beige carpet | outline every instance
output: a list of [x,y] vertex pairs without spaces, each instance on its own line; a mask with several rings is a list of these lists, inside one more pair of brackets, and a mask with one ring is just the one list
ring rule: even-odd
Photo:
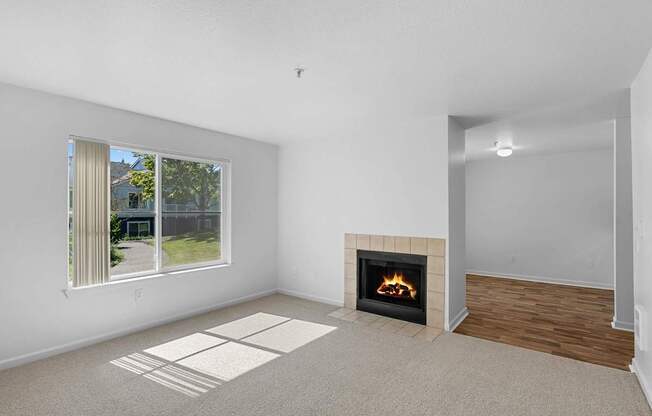
[[[634,376],[627,372],[455,334],[445,334],[431,342],[381,331],[361,324],[328,317],[328,313],[338,308],[286,296],[275,295],[145,331],[0,373],[0,415],[501,415],[652,415]],[[230,323],[248,317],[239,324]]]

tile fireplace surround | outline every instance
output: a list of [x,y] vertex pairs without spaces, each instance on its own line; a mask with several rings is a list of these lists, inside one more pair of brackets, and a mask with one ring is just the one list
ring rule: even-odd
[[358,282],[357,267],[357,250],[366,250],[384,252],[412,254],[427,256],[427,286],[426,309],[426,326],[435,328],[444,329],[445,279],[444,275],[445,259],[445,239],[358,234],[346,233],[344,241],[344,307],[356,310],[357,295],[356,291]]

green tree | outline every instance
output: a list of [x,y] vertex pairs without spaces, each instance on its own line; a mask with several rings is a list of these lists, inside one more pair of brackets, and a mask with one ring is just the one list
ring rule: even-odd
[[123,234],[121,228],[121,222],[116,214],[111,214],[110,221],[110,254],[111,268],[118,264],[124,259],[124,255],[121,250],[117,248],[117,244],[123,239]]
[[154,175],[155,169],[155,159],[154,155],[133,153],[134,156],[140,158],[144,168],[144,170],[138,171],[134,170],[130,172],[130,183],[134,186],[140,187],[142,190],[142,196],[144,200],[153,200],[155,192],[155,179]]
[[[204,212],[208,210],[212,203],[217,202],[220,194],[220,177],[221,173],[219,165],[175,159],[163,159],[161,170],[163,200],[167,203],[185,204],[190,203],[194,204],[197,210]],[[155,193],[155,159],[154,155],[134,153],[134,156],[141,158],[144,170],[132,171],[130,175],[130,184],[142,188],[142,195],[145,200],[153,200]]]
[[110,240],[112,245],[118,244],[123,238],[123,234],[121,228],[121,222],[116,214],[111,214],[110,221]]

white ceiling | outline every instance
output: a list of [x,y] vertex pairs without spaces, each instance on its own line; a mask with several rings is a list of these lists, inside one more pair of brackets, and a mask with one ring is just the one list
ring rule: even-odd
[[[256,139],[275,142],[324,138],[347,132],[351,126],[383,120],[446,114],[458,115],[469,124],[577,98],[593,98],[629,86],[652,43],[652,0],[576,0],[572,1],[528,0],[425,0],[285,0],[265,1],[243,0],[113,1],[65,0],[54,1],[2,0],[0,10],[0,81],[38,89]],[[297,79],[292,69],[299,63],[307,68],[302,79]]]
[[478,126],[466,130],[466,159],[471,160],[497,158],[495,140],[514,149],[512,157],[525,157],[534,155],[609,148],[613,147],[614,119],[629,116],[629,90],[622,90],[589,100],[575,100],[565,103],[534,110],[526,111],[503,119]]

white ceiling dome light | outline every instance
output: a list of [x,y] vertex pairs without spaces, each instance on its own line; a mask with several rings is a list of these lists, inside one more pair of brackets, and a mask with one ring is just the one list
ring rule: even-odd
[[513,150],[512,146],[507,144],[503,144],[496,140],[495,144],[496,150],[496,154],[501,157],[507,157],[513,154]]

